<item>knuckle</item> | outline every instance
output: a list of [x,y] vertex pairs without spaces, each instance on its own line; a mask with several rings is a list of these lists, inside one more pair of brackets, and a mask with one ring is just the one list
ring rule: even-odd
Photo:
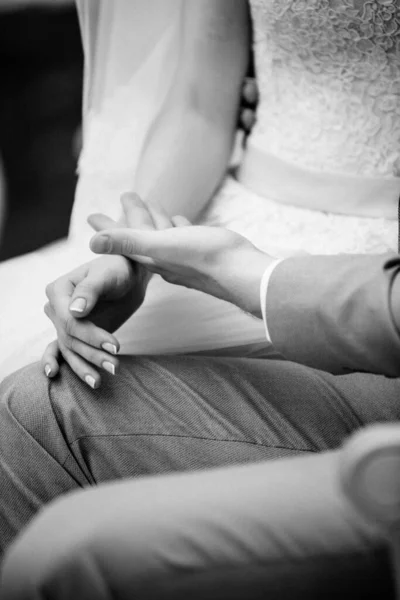
[[74,295],[78,294],[76,293],[83,290],[88,290],[92,289],[93,285],[85,278],[85,279],[78,283],[75,287],[74,291]]
[[66,348],[71,351],[76,353],[77,349],[77,344],[74,338],[67,336],[64,340],[64,344]]
[[98,353],[95,349],[88,347],[89,348],[85,348],[85,357],[84,357],[88,362],[93,364],[94,365],[98,365],[102,362],[99,360],[99,356]]
[[115,278],[115,270],[109,265],[105,267],[103,272],[102,275],[103,280],[109,280]]
[[45,315],[49,318],[51,318],[51,311],[50,304],[48,303],[46,303],[43,308]]
[[62,342],[64,349],[68,350],[73,351],[74,347],[74,339],[69,336],[63,336],[62,341]]
[[100,343],[96,335],[92,331],[88,331],[86,332],[85,333],[84,340],[87,345],[91,347],[100,347]]
[[64,324],[64,329],[67,337],[68,336],[74,336],[75,331],[76,327],[76,323],[74,317],[70,316],[69,316],[65,319]]
[[49,358],[50,354],[51,354],[49,350],[49,346],[47,346],[42,354],[41,359],[40,361],[43,366],[46,364]]
[[105,341],[104,334],[101,329],[91,323],[90,326],[85,329],[84,334],[84,340],[87,345],[92,348],[96,351],[101,349],[102,343]]
[[56,358],[58,353],[59,347],[57,339],[49,344],[48,345],[45,352],[48,356]]
[[128,238],[123,238],[121,242],[121,250],[122,254],[126,254],[131,255],[135,253],[135,248],[133,242]]
[[54,281],[46,286],[45,291],[46,297],[50,300],[51,300],[54,294]]
[[63,345],[64,346],[60,346],[60,352],[63,358],[70,367],[76,372],[75,368],[73,368],[73,366],[71,363],[71,353],[67,347]]
[[82,297],[82,296],[86,297],[90,297],[94,295],[96,290],[95,286],[93,283],[87,282],[81,282],[75,289],[74,297]]
[[46,363],[48,361],[52,359],[56,359],[57,355],[57,352],[53,342],[49,344],[48,344],[42,356],[42,362]]

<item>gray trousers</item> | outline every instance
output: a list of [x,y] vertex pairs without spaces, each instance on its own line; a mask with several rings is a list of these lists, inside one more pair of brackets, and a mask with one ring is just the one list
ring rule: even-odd
[[[340,598],[351,589],[353,597],[391,598],[392,586],[386,551],[377,533],[355,515],[340,493],[335,477],[337,455],[334,451],[350,433],[372,422],[398,420],[400,413],[400,381],[364,374],[337,377],[287,362],[256,359],[187,357],[125,358],[117,378],[105,377],[102,388],[94,392],[82,384],[66,367],[58,380],[48,381],[35,364],[8,378],[0,387],[0,540],[2,552],[45,504],[68,492],[78,492],[58,501],[34,521],[15,545],[5,563],[3,598],[187,598],[296,598],[304,592],[306,598]],[[130,478],[123,482],[93,488],[97,484]],[[163,477],[142,478],[149,474]]]

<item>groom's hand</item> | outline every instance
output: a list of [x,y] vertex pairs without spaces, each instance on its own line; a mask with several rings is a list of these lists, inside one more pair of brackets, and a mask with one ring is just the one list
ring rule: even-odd
[[274,259],[257,248],[242,236],[227,229],[212,227],[190,226],[185,218],[175,216],[172,220],[175,227],[161,231],[143,231],[120,228],[109,229],[95,235],[91,242],[91,248],[95,253],[123,255],[146,266],[150,271],[160,274],[165,280],[171,283],[195,289],[235,304],[244,310],[256,316],[261,317],[259,294],[260,281],[265,270]]

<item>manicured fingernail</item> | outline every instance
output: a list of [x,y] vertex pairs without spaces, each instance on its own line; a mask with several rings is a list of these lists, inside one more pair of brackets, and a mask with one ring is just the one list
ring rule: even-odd
[[71,311],[81,313],[86,309],[87,303],[86,299],[82,298],[76,298],[71,304],[69,308]]
[[103,344],[102,345],[102,349],[111,354],[116,355],[118,352],[117,347],[113,344],[109,343],[105,343]]
[[92,376],[88,375],[86,376],[85,377],[85,382],[93,389],[95,389],[96,385],[96,381]]
[[45,367],[45,373],[47,377],[50,377],[52,370],[50,366],[50,365],[47,364]]
[[115,366],[113,363],[106,361],[105,360],[102,364],[103,367],[105,371],[109,372],[110,374],[115,375],[116,369],[115,370]]
[[96,238],[96,241],[97,251],[103,253],[110,253],[112,249],[112,244],[111,239],[109,236],[105,235],[101,235]]

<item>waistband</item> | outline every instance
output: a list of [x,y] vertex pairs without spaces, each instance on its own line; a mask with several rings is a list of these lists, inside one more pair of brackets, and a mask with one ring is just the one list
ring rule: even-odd
[[274,201],[318,211],[359,216],[390,219],[396,220],[398,213],[398,204],[400,193],[400,177],[380,177],[358,176],[337,173],[312,171],[287,162],[250,144],[236,173],[238,181],[251,191]]

